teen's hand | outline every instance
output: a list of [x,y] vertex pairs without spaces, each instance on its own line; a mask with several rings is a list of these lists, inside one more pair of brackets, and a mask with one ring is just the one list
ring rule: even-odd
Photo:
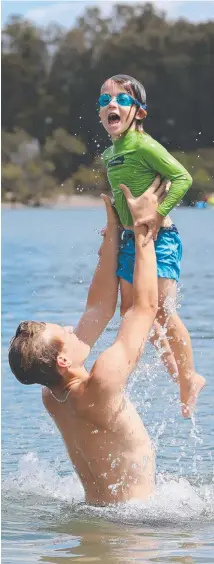
[[[107,232],[107,226],[103,228],[102,229],[100,233],[102,237],[106,237],[105,236]],[[101,245],[98,251],[98,256],[101,256],[102,247],[103,243],[103,240],[101,244]]]
[[157,176],[149,188],[140,196],[136,198],[132,195],[128,187],[122,184],[120,186],[126,198],[133,219],[134,227],[138,227],[144,225],[148,228],[148,232],[145,238],[144,246],[153,238],[156,239],[158,231],[161,225],[163,218],[157,211],[157,207],[164,199],[169,188],[170,183],[164,179],[161,183],[161,179],[158,174]]
[[163,216],[160,215],[157,211],[157,210],[153,212],[155,213],[149,215],[143,219],[139,219],[135,224],[136,227],[143,226],[141,225],[146,225],[148,228],[148,232],[145,238],[145,240],[144,245],[145,245],[152,239],[155,241],[157,238],[159,230],[163,221]]
[[[101,237],[105,237],[109,229],[110,230],[114,229],[118,229],[118,235],[119,237],[122,226],[120,222],[119,217],[115,209],[112,204],[111,200],[109,196],[105,194],[101,194],[101,198],[102,198],[105,204],[106,210],[107,220],[107,224],[101,231]],[[103,242],[99,250],[98,249],[98,253],[99,257],[101,255],[102,247]]]
[[102,198],[105,204],[107,219],[107,225],[105,229],[104,227],[104,233],[105,235],[105,230],[113,226],[113,227],[117,226],[117,227],[121,226],[120,222],[119,217],[115,209],[112,204],[111,200],[109,196],[105,194],[101,194],[101,198]]

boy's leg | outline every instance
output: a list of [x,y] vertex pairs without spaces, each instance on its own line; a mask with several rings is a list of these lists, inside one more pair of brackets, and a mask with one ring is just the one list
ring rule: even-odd
[[174,382],[179,383],[179,378],[178,369],[175,358],[166,335],[166,331],[156,319],[153,325],[152,330],[150,336],[150,341],[156,348],[159,353],[164,364],[168,372],[172,378]]
[[[121,315],[122,317],[132,305],[133,302],[132,287],[135,259],[135,244],[134,233],[129,230],[125,230],[122,239],[118,259],[118,267],[116,273],[120,281],[121,301],[121,307],[120,309]],[[166,336],[164,336],[162,328],[160,329],[158,322],[155,322],[154,327],[154,343],[160,353],[160,345],[161,347],[161,357],[166,367],[170,374],[174,379],[178,372],[175,360]]]
[[174,355],[178,370],[180,385],[180,394],[182,405],[182,412],[185,417],[189,417],[196,403],[198,395],[205,384],[205,379],[196,372],[194,366],[193,355],[190,337],[188,331],[176,312],[176,293],[177,285],[175,280],[164,278],[158,278],[159,301],[158,320],[160,324],[166,328],[168,340],[169,340],[170,346]]

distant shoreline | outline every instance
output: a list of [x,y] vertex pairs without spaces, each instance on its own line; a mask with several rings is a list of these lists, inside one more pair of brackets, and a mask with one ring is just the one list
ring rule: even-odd
[[92,208],[97,207],[101,207],[104,205],[102,199],[99,197],[87,196],[83,195],[83,196],[76,195],[68,196],[61,194],[54,200],[43,199],[39,205],[35,204],[23,204],[19,202],[2,202],[2,209],[11,209],[34,208],[48,208],[53,209],[57,208],[57,209],[85,207],[90,207]]
[[[24,204],[20,202],[2,202],[1,205],[2,209],[37,209],[54,209],[87,208],[99,208],[104,206],[103,200],[98,196],[97,197],[84,195],[74,195],[68,196],[63,194],[59,194],[55,199],[42,198],[40,202],[32,202],[28,204]],[[183,204],[178,207],[191,207],[196,208],[201,206],[188,206]],[[205,207],[212,207],[214,206],[208,205]]]

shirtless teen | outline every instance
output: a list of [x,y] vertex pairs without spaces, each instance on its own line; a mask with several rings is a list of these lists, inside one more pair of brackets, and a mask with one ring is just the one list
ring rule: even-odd
[[[55,324],[30,321],[20,323],[9,348],[9,361],[12,372],[22,384],[41,384],[43,403],[59,429],[74,467],[82,482],[85,492],[86,502],[99,505],[137,499],[145,499],[154,491],[154,453],[150,439],[141,419],[136,410],[124,393],[129,376],[136,366],[141,355],[150,330],[156,316],[158,304],[157,269],[153,240],[143,247],[147,229],[146,225],[135,228],[136,257],[133,286],[133,304],[122,319],[119,331],[112,346],[100,354],[89,373],[84,365],[91,348],[103,331],[111,316],[117,300],[118,280],[116,276],[117,252],[119,244],[117,219],[107,196],[103,196],[107,213],[107,230],[102,244],[99,262],[90,287],[85,311],[76,329],[63,327]],[[164,197],[165,185],[158,176],[147,191],[138,198],[134,198],[127,187],[122,187],[134,222],[153,212]]]

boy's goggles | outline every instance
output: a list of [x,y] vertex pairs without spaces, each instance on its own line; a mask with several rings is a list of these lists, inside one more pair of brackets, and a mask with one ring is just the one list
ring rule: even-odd
[[101,94],[98,100],[99,106],[102,107],[106,107],[113,100],[111,99],[115,99],[117,103],[121,106],[128,107],[135,105],[140,108],[147,109],[147,105],[146,104],[142,104],[137,100],[130,95],[125,93],[120,93],[117,95],[113,97],[110,94],[104,93],[102,94]]

